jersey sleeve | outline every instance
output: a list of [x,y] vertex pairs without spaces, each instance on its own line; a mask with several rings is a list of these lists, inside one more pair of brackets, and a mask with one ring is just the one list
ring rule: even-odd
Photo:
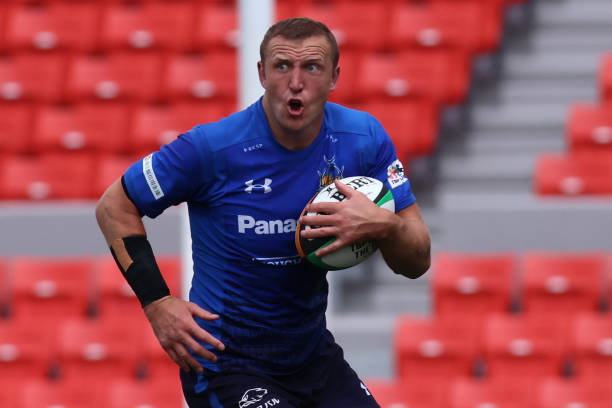
[[386,131],[378,120],[372,117],[372,124],[371,128],[374,134],[374,138],[376,145],[376,155],[370,155],[370,172],[369,176],[374,177],[384,182],[391,191],[395,202],[395,208],[397,212],[415,203],[416,199],[412,191],[409,179],[407,178],[403,164],[397,156],[396,150],[389,136]]
[[194,140],[196,132],[195,128],[183,134],[169,144],[162,146],[160,150],[152,153],[130,166],[124,174],[123,181],[126,192],[141,214],[146,215],[151,218],[156,217],[169,207],[191,199],[202,186],[204,177],[203,173],[205,157],[198,150]]

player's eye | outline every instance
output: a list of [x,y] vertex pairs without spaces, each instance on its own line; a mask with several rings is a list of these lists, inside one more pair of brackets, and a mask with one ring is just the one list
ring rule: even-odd
[[276,66],[278,70],[282,71],[286,71],[289,67],[287,63],[281,62],[276,65]]
[[316,64],[308,64],[306,68],[309,71],[314,72],[319,70],[319,66]]

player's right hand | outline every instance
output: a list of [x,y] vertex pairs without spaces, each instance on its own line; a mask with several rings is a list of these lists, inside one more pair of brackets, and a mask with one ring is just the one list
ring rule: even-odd
[[194,320],[194,316],[210,321],[219,318],[219,315],[210,313],[194,303],[185,301],[171,296],[167,296],[151,303],[144,307],[144,311],[160,344],[173,361],[179,365],[184,371],[188,372],[192,369],[202,373],[203,368],[188,350],[192,350],[195,354],[213,362],[217,362],[217,356],[197,342],[194,338],[199,339],[221,351],[226,348],[222,343],[198,325]]

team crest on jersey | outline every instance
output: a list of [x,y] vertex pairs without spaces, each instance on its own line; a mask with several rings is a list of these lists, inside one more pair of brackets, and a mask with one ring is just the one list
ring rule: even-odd
[[324,154],[323,159],[325,163],[325,168],[321,171],[317,171],[320,181],[320,187],[324,187],[332,183],[334,179],[341,179],[344,170],[344,166],[340,167],[337,166],[335,160],[335,156],[332,156],[329,160]]
[[397,159],[389,165],[387,169],[388,181],[391,187],[395,188],[403,184],[408,181],[405,175],[403,166],[399,159]]

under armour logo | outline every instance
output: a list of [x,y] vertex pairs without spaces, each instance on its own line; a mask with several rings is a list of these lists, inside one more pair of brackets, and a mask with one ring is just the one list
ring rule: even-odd
[[254,180],[252,179],[245,182],[246,187],[244,191],[250,194],[254,191],[259,192],[268,193],[272,191],[271,187],[270,186],[272,182],[272,179],[266,178],[265,177],[264,184],[254,184]]

